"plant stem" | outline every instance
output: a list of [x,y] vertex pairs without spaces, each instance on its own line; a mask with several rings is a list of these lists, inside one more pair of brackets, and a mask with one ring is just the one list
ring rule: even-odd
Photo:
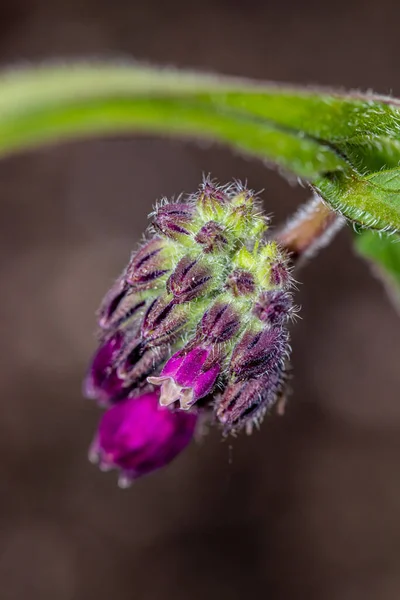
[[341,228],[345,224],[345,219],[340,215],[332,210],[323,202],[319,196],[314,195],[306,204],[302,206],[288,222],[283,227],[276,231],[273,237],[288,253],[292,261],[296,266],[304,260],[310,258],[322,248],[329,244],[333,237]]

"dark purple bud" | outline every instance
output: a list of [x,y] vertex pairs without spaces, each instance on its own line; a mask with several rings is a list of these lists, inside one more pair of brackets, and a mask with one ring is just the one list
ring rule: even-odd
[[102,329],[106,329],[110,328],[113,317],[115,313],[128,291],[128,287],[123,276],[118,279],[107,293],[102,302],[98,311],[98,321],[99,325]]
[[187,228],[191,221],[195,211],[195,204],[175,203],[170,203],[159,207],[154,213],[153,224],[155,228],[163,234],[173,239],[178,239],[183,235],[190,235],[190,231]]
[[126,282],[137,291],[145,290],[153,288],[157,285],[159,279],[165,275],[170,271],[171,266],[169,254],[168,242],[159,237],[155,237],[147,242],[132,256],[126,272]]
[[136,343],[130,345],[127,350],[122,356],[117,371],[118,374],[130,388],[134,385],[136,387],[141,386],[146,380],[148,376],[152,373],[168,358],[169,350],[167,345],[156,348],[147,348],[145,343],[137,339]]
[[291,315],[293,308],[292,296],[289,292],[285,292],[281,290],[270,290],[261,294],[254,305],[253,314],[264,323],[268,323],[271,325],[284,325]]
[[272,264],[270,270],[270,282],[272,286],[278,287],[287,288],[291,281],[291,275],[286,263],[283,261],[277,261]]
[[235,207],[231,214],[231,222],[242,223],[248,220],[252,216],[253,212],[253,206],[251,202],[240,204]]
[[227,341],[236,335],[240,328],[240,318],[237,312],[232,305],[222,302],[216,302],[211,308],[207,310],[203,317],[199,326],[199,332],[205,339],[211,343],[222,343]]
[[125,487],[132,481],[143,475],[147,474],[170,463],[190,442],[194,434],[197,418],[197,414],[180,411],[172,411],[159,405],[159,393],[152,392],[136,397],[128,397],[105,412],[100,422],[97,434],[92,444],[89,455],[92,462],[98,462],[101,469],[105,470],[116,468],[120,470],[119,486]]
[[187,312],[175,304],[174,300],[169,297],[164,296],[160,296],[153,301],[144,317],[142,325],[142,337],[147,346],[157,346],[172,342],[180,330],[185,325],[187,318]]
[[256,288],[254,277],[251,272],[239,269],[235,269],[228,277],[227,282],[227,286],[235,296],[250,295],[254,293]]
[[225,205],[229,203],[229,197],[223,190],[223,189],[216,186],[211,181],[207,180],[202,184],[200,192],[198,196],[198,202],[202,207],[204,209],[212,209],[220,207]]
[[263,375],[267,370],[275,368],[276,365],[282,364],[288,353],[289,348],[288,343],[288,332],[284,329],[280,327],[267,327],[260,332],[247,331],[235,347],[233,351],[230,363],[229,370],[236,380],[244,380]]
[[276,366],[263,376],[244,381],[240,381],[229,383],[217,405],[216,414],[218,419],[224,426],[225,433],[235,432],[246,426],[250,432],[253,424],[258,425],[266,412],[270,410],[277,400],[282,389],[285,381],[284,373],[281,366]]
[[124,328],[128,326],[132,329],[139,327],[141,314],[145,307],[146,301],[140,298],[127,286],[118,281],[106,296],[99,310],[99,324],[102,329],[106,331],[110,331],[119,327]]
[[211,269],[200,260],[186,256],[181,259],[167,282],[167,289],[174,297],[174,302],[178,304],[188,302],[203,295],[209,289],[212,278]]
[[119,331],[100,346],[95,355],[84,383],[84,394],[89,398],[97,400],[101,403],[105,403],[120,396],[124,391],[124,381],[117,373],[116,366],[124,344],[124,335]]
[[283,325],[288,319],[291,313],[293,307],[291,294],[281,290],[271,290],[263,292],[257,300],[253,309],[253,313],[260,321],[268,323],[272,325]]
[[215,355],[212,347],[195,347],[187,352],[185,350],[180,351],[173,355],[163,368],[159,377],[149,377],[148,381],[154,385],[161,385],[161,391],[160,404],[166,406],[179,401],[181,408],[185,410],[189,409],[196,401],[210,393],[214,387],[217,378],[221,370],[220,361],[220,356],[217,352]]
[[195,241],[203,246],[204,253],[208,253],[223,250],[226,245],[227,245],[228,241],[224,233],[224,227],[214,221],[209,221],[201,228],[195,237]]

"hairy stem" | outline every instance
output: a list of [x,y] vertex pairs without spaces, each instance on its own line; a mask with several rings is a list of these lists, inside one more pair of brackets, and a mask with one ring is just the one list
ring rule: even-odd
[[340,215],[332,210],[316,195],[311,198],[309,202],[302,206],[288,222],[281,228],[275,232],[274,238],[288,252],[293,263],[297,265],[304,260],[310,258],[322,248],[329,244],[333,237],[345,223],[345,219]]

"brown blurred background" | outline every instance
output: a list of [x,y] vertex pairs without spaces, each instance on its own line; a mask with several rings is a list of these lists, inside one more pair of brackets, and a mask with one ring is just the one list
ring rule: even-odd
[[[81,396],[81,380],[94,345],[95,310],[103,293],[123,266],[146,224],[146,216],[157,197],[195,190],[204,171],[225,182],[234,177],[245,179],[255,189],[264,188],[265,207],[280,221],[307,197],[307,190],[291,186],[261,165],[219,147],[147,138],[76,142],[0,161],[1,390],[0,417],[0,600],[182,600],[267,598],[321,600],[397,600],[400,596],[400,484],[399,319],[378,283],[369,276],[368,268],[353,255],[349,228],[302,273],[297,301],[303,305],[302,320],[293,330],[295,389],[285,418],[269,418],[258,434],[222,444],[216,432],[181,456],[171,467],[137,483],[128,491],[118,490],[114,474],[103,475],[86,461],[87,449],[100,412]],[[273,80],[350,87],[400,94],[398,21],[400,10],[397,3],[337,0],[333,3],[290,1],[213,2],[93,0],[2,0],[0,7],[0,64],[5,66],[76,57],[122,57]]]

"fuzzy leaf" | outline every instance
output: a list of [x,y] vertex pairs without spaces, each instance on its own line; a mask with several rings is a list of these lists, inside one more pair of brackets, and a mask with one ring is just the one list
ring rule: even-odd
[[316,179],[315,184],[317,190],[323,197],[329,199],[330,206],[355,222],[367,228],[383,230],[400,230],[400,168],[393,169],[376,172],[361,178],[354,173],[344,173],[338,172]]
[[341,94],[331,91],[280,86],[239,79],[190,74],[171,70],[146,68],[135,65],[77,64],[68,66],[52,66],[4,73],[0,78],[0,153],[4,154],[39,144],[90,135],[122,134],[141,132],[204,138],[226,144],[240,151],[254,155],[289,172],[314,185],[329,205],[363,227],[400,230],[400,187],[397,181],[397,168],[400,163],[400,104],[394,99],[357,93]]

